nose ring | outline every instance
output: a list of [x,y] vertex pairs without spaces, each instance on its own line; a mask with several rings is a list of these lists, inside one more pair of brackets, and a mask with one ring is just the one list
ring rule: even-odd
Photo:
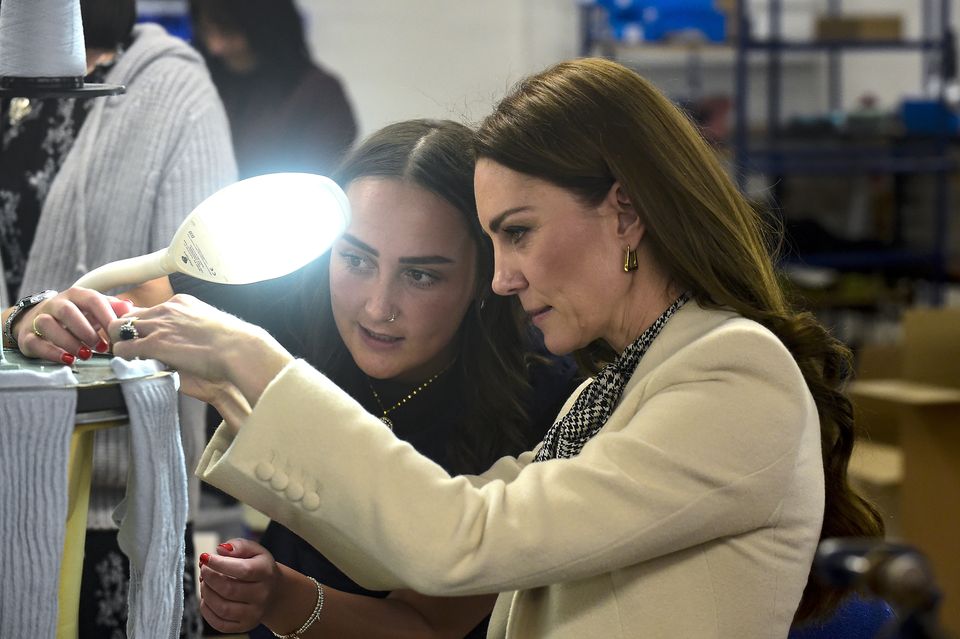
[[386,321],[389,323],[391,323],[395,321],[396,319],[396,311],[392,312],[390,318]]

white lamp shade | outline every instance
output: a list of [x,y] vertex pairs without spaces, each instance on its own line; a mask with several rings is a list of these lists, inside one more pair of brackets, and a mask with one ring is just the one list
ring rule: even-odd
[[180,272],[208,281],[232,284],[243,284],[280,277],[302,267],[326,251],[349,224],[350,208],[346,195],[336,183],[327,177],[303,173],[279,173],[259,176],[236,182],[213,194],[196,207],[179,227],[169,248],[152,254],[109,264],[92,271],[77,281],[75,285],[105,291],[124,285],[137,284],[174,272]]

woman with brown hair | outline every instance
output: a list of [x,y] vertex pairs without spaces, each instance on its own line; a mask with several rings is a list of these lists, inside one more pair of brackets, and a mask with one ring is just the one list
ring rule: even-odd
[[[559,64],[520,83],[482,124],[477,137],[476,194],[481,225],[494,241],[494,292],[517,297],[552,353],[580,352],[598,364],[597,376],[574,393],[540,446],[517,457],[504,457],[477,477],[453,477],[396,439],[335,384],[263,335],[185,296],[109,324],[114,338],[124,324],[134,323],[140,338],[115,343],[116,355],[157,357],[180,370],[188,387],[217,397],[226,419],[205,452],[198,472],[207,480],[288,525],[365,587],[402,588],[446,596],[500,592],[488,637],[785,637],[793,621],[828,611],[837,598],[808,583],[811,560],[821,535],[880,535],[883,528],[875,511],[847,487],[845,472],[854,437],[850,405],[841,392],[850,354],[810,317],[790,309],[777,282],[763,226],[688,120],[643,78],[614,62],[589,59]],[[278,461],[309,488],[310,498],[293,499],[272,488],[266,471]],[[314,601],[282,602],[291,630],[318,612]]]

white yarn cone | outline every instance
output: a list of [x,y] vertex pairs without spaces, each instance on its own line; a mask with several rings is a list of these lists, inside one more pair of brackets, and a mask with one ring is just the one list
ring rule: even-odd
[[86,61],[81,14],[78,0],[4,0],[0,6],[0,77],[17,78],[33,78],[82,77],[86,74]]

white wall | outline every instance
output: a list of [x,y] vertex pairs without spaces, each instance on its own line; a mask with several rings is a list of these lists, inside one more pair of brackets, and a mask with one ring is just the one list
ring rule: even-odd
[[[389,122],[412,117],[445,117],[468,121],[480,120],[516,80],[559,60],[576,56],[580,51],[576,0],[298,0],[308,22],[308,36],[317,59],[344,79],[358,114],[363,135]],[[862,93],[874,93],[883,107],[893,108],[904,95],[920,92],[920,54],[907,52],[865,54],[845,53],[843,60],[843,94],[845,107],[853,107]],[[823,55],[786,54],[783,102],[783,115],[820,113],[827,108]],[[921,0],[843,0],[845,12],[895,13],[904,16],[905,36],[919,37]],[[787,37],[806,38],[812,33],[814,15],[826,8],[826,0],[785,0],[784,25]],[[684,84],[684,58],[675,56],[677,62],[666,66],[655,60],[645,68],[642,59],[633,65],[670,93]],[[706,72],[706,90],[732,91],[732,55],[726,54],[726,60]],[[752,65],[751,120],[763,118],[764,93],[762,64]],[[751,0],[761,36],[765,30],[763,15],[767,0]],[[960,24],[956,0],[952,0],[954,25]]]
[[433,117],[475,122],[484,116],[515,81],[554,62],[574,56],[577,52],[578,26],[575,0],[298,0],[308,24],[308,36],[316,59],[343,79],[358,115],[362,134],[367,134],[390,122],[413,117]]

